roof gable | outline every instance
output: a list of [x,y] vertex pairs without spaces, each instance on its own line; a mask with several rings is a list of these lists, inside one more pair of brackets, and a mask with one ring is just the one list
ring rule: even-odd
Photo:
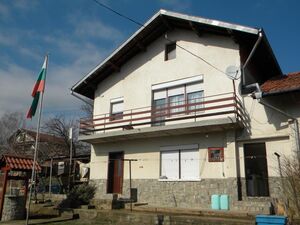
[[[179,28],[192,30],[200,36],[203,32],[208,32],[216,34],[229,36],[238,41],[242,40],[244,45],[246,43],[252,48],[258,36],[260,29],[210,19],[182,14],[164,10],[160,10],[127,40],[108,57],[85,76],[71,88],[71,92],[76,92],[89,98],[93,99],[97,84],[103,80],[112,73],[120,70],[123,64],[124,64],[134,56],[140,52],[145,50],[149,44],[165,33],[165,32],[174,28]],[[276,74],[281,74],[281,70],[276,60],[265,36],[264,35],[263,43],[264,41],[263,49],[266,49],[267,55],[262,57],[259,61],[263,60],[268,60],[275,68],[274,70]]]

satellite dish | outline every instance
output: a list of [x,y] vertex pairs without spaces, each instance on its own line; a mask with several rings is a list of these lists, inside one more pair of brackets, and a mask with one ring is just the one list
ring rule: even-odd
[[236,80],[239,77],[240,71],[239,67],[235,66],[231,66],[233,65],[227,67],[225,72],[228,78],[232,80]]

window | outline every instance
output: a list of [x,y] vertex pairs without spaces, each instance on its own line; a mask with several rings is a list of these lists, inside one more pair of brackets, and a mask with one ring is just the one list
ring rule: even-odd
[[153,103],[153,123],[154,121],[153,125],[155,126],[159,126],[164,125],[165,116],[166,112],[165,108],[166,106],[166,99],[164,98],[160,98],[162,99],[155,99]]
[[170,59],[175,59],[176,57],[176,42],[172,42],[174,43],[167,44],[165,47],[165,61],[172,60]]
[[161,178],[166,179],[175,179],[192,180],[199,179],[199,150],[197,149],[185,149],[183,150],[178,150],[162,151],[161,154]]
[[224,148],[218,147],[220,148],[208,148],[208,161],[211,162],[224,162]]
[[203,108],[203,104],[200,103],[203,102],[203,98],[204,96],[203,91],[198,91],[196,92],[188,93],[187,96],[188,104],[190,104],[192,105],[189,105],[188,110],[194,110],[198,109]]
[[[154,114],[164,114],[169,117],[182,115],[189,110],[193,113],[196,113],[202,111],[201,108],[204,108],[204,104],[202,103],[204,99],[204,92],[202,89],[202,82],[194,82],[189,84],[183,84],[176,86],[164,88],[157,90],[153,90],[153,99],[154,97],[153,103],[154,109],[167,108],[160,111],[154,110]],[[190,103],[192,105],[186,105]]]
[[119,100],[117,101],[111,101],[111,107],[110,120],[118,120],[123,119],[123,114],[124,102],[123,100]]
[[185,87],[184,86],[180,86],[178,87],[172,88],[168,88],[167,91],[168,99],[170,110],[170,114],[175,114],[175,115],[179,112],[181,112],[185,110],[185,108],[183,107],[177,107],[185,104],[185,99],[184,95],[185,91]]

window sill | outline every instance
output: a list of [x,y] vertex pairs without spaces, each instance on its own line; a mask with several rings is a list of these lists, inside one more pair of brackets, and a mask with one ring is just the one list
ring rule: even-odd
[[197,178],[199,179],[158,179],[159,182],[197,182],[201,181],[201,178]]

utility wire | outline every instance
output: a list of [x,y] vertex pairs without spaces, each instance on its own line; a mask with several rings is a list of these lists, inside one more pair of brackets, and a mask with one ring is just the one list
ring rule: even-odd
[[[101,2],[97,0],[91,0],[93,1],[98,5],[114,13],[123,18],[132,22],[141,27],[145,28],[145,26],[141,23],[119,12],[115,10]],[[226,72],[225,72],[203,58],[201,56],[197,55],[189,50],[181,46],[176,43],[175,42],[176,46],[190,54],[199,59],[208,65],[220,72],[226,75],[227,75]],[[166,37],[164,38],[170,42],[174,42]],[[240,78],[234,78],[236,80]],[[238,71],[237,72],[238,74]]]
[[100,6],[118,15],[123,18],[128,20],[142,27],[146,27],[144,25],[137,21],[119,12],[104,4],[96,0],[91,0],[93,1]]

